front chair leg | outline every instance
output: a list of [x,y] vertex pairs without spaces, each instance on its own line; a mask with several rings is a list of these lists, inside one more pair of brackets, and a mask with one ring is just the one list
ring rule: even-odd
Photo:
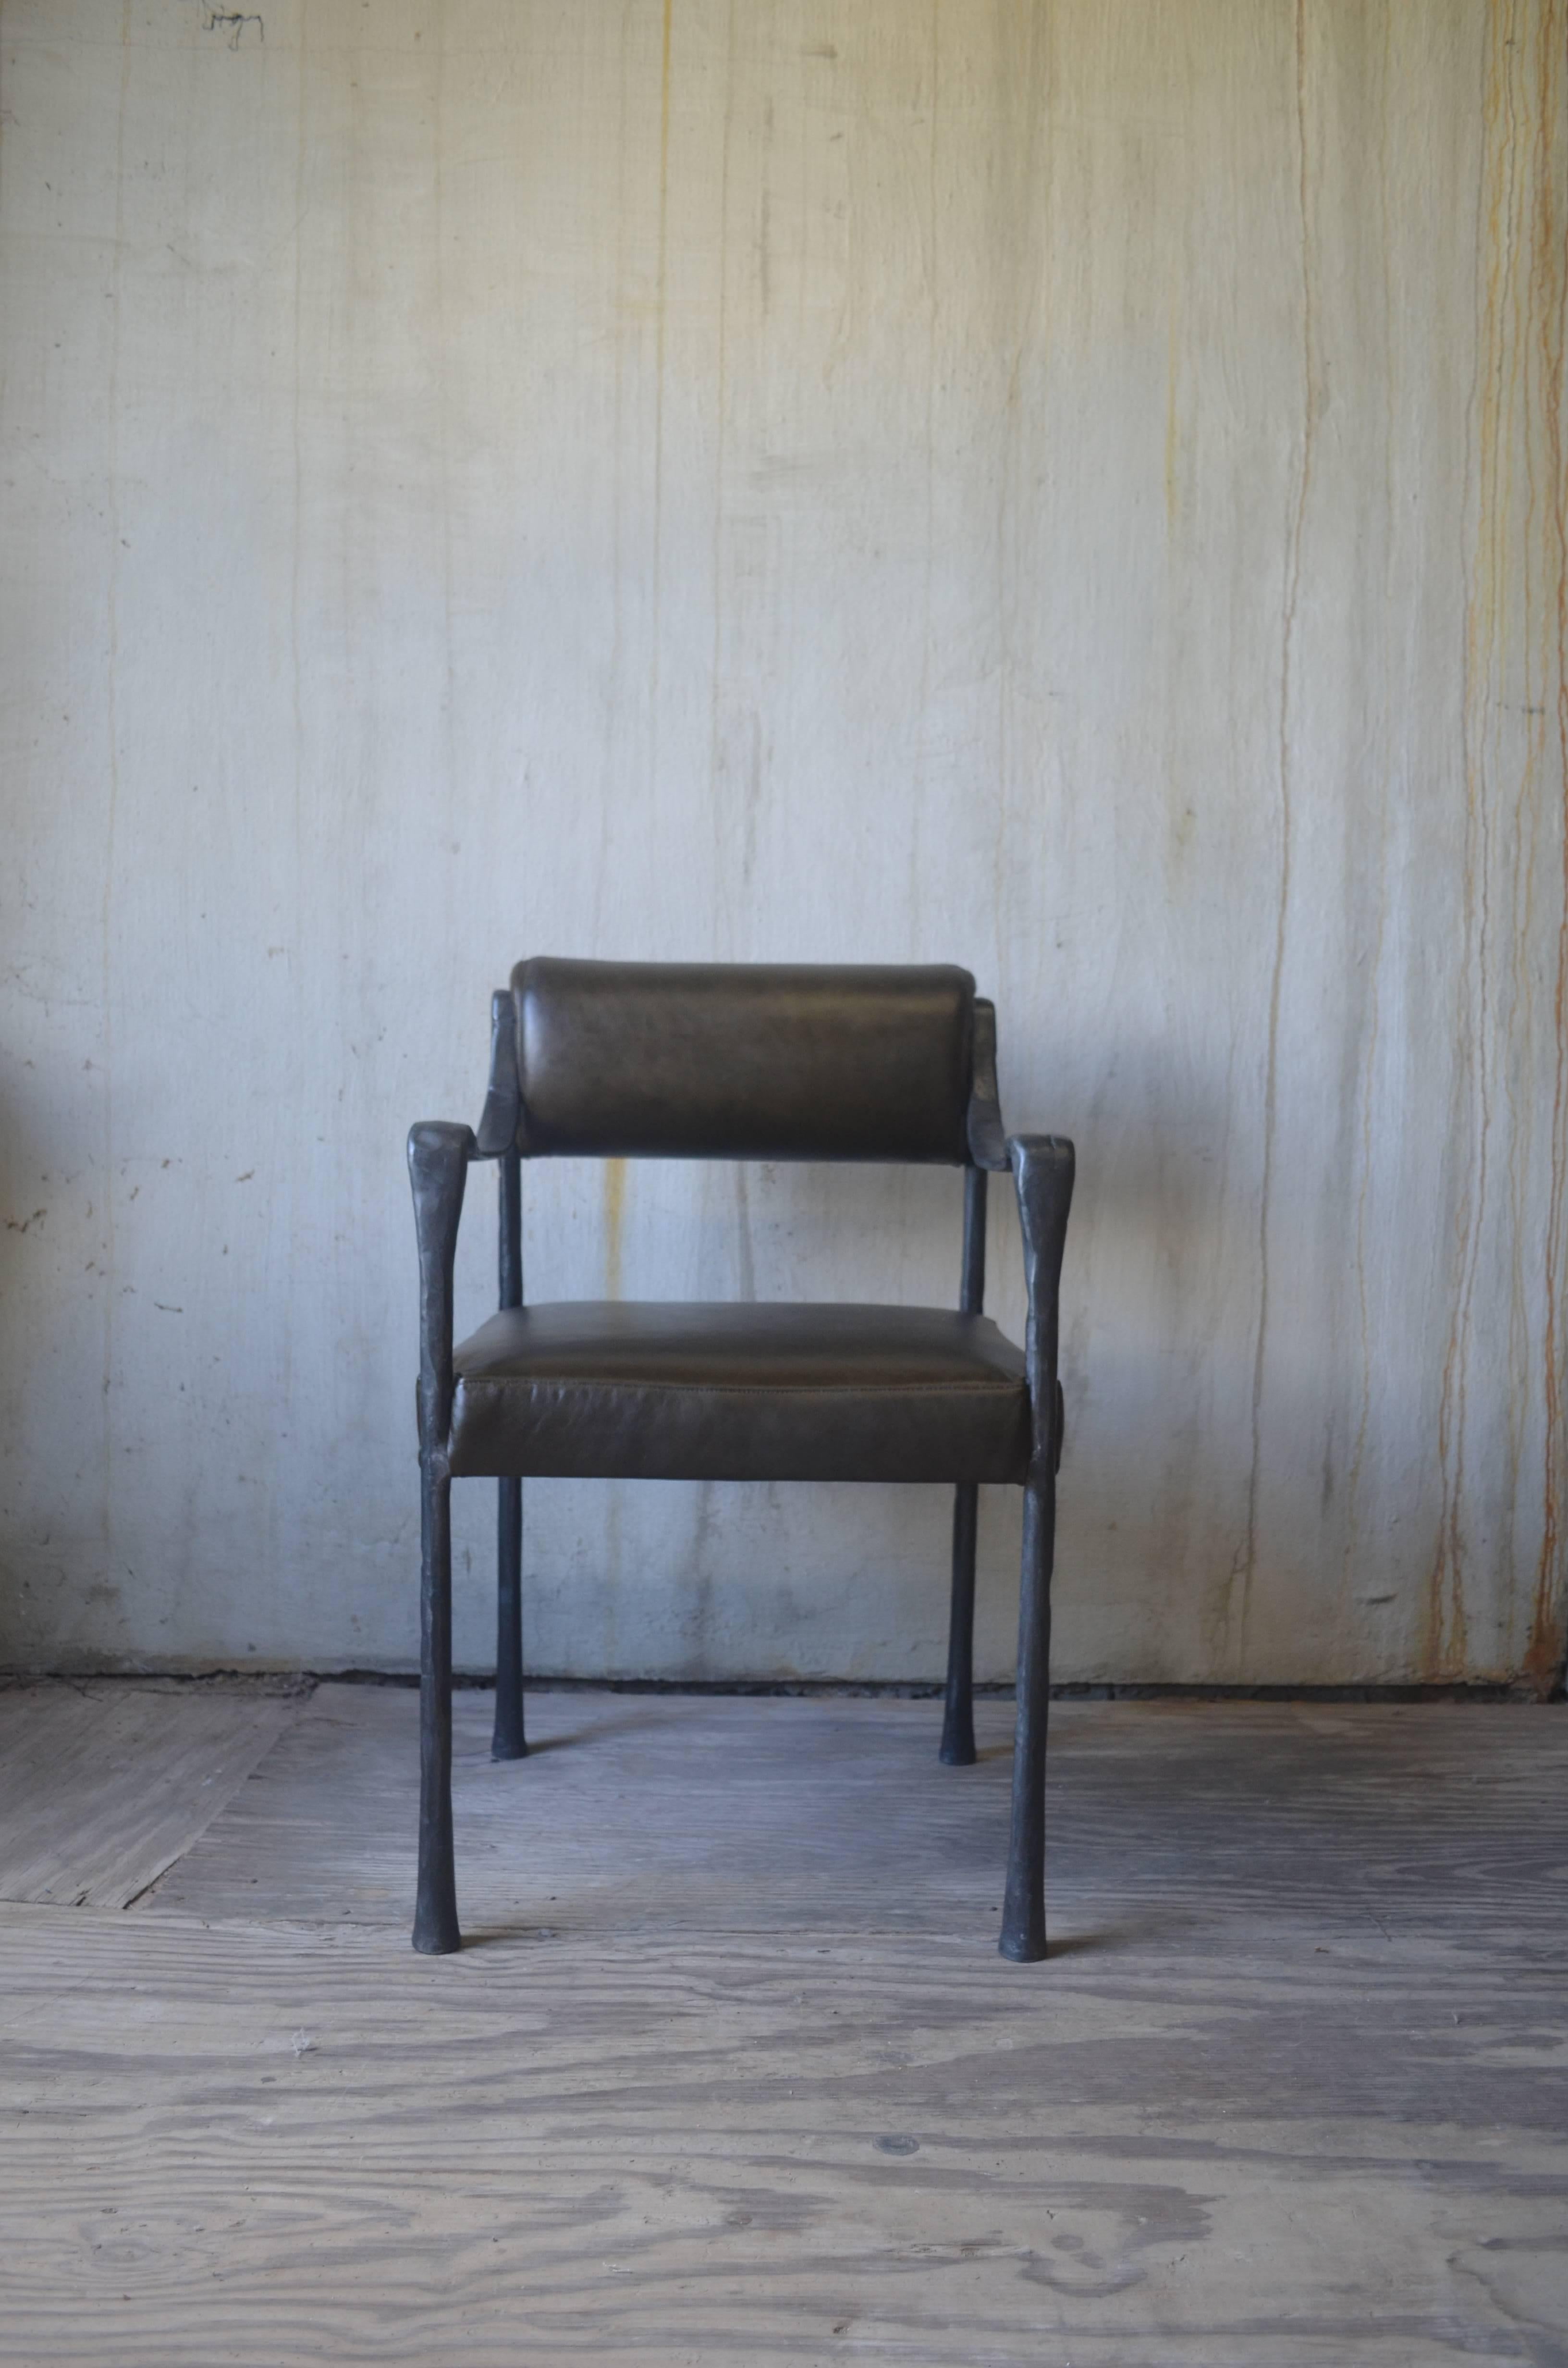
[[1010,1850],[1000,1950],[1005,1958],[1022,1963],[1038,1962],[1047,1954],[1044,1896],[1045,1803],[1044,1793],[1049,1692],[1051,1601],[1054,1523],[1054,1474],[1049,1472],[1029,1481],[1025,1496],[1017,1684],[1017,1705]]
[[421,1718],[421,1790],[417,1889],[413,1946],[424,1953],[449,1953],[461,1947],[456,1903],[451,1797],[451,1600],[450,1479],[422,1458]]
[[521,1588],[522,1485],[519,1478],[502,1478],[498,1484],[497,1531],[497,1627],[496,1687],[492,1756],[494,1760],[514,1760],[528,1756],[524,1722]]
[[968,1767],[976,1761],[972,1711],[972,1650],[978,1499],[977,1483],[961,1483],[955,1488],[949,1637],[943,1730],[938,1758],[945,1764]]

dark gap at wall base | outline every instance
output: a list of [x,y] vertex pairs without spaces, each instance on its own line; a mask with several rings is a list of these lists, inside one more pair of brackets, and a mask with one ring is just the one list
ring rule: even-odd
[[[1066,1680],[1050,1687],[1051,1700],[1104,1702],[1159,1700],[1391,1704],[1450,1702],[1559,1704],[1568,1700],[1568,1690],[1561,1671],[1549,1691],[1529,1680],[1334,1684],[1245,1684]],[[0,1669],[0,1690],[61,1683],[83,1689],[108,1684],[307,1694],[323,1683],[416,1690],[418,1673],[357,1668],[283,1672],[227,1668],[184,1670]],[[944,1691],[941,1682],[896,1680],[642,1679],[540,1675],[525,1679],[527,1692],[608,1691],[611,1693],[750,1697],[938,1700]],[[455,1671],[454,1690],[489,1690],[495,1680],[490,1671]],[[1015,1692],[1010,1681],[976,1682],[974,1696],[1009,1702]]]
[[[1095,1681],[1064,1681],[1050,1686],[1053,1701],[1200,1700],[1342,1703],[1517,1702],[1534,1705],[1568,1700],[1561,1681],[1546,1695],[1531,1680],[1323,1685]],[[636,1694],[940,1700],[945,1691],[941,1682],[812,1679],[774,1680],[542,1677],[525,1679],[525,1691],[557,1692],[585,1691]],[[418,1686],[417,1675],[365,1671],[334,1672],[331,1682]],[[1012,1702],[1015,1689],[1010,1681],[975,1682],[973,1696]],[[487,1689],[494,1680],[486,1672],[454,1675],[454,1687]]]

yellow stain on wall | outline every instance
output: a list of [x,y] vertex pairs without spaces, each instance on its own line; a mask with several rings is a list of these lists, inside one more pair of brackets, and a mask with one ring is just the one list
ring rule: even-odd
[[606,1159],[603,1169],[603,1185],[605,1235],[605,1289],[608,1299],[618,1300],[622,1295],[623,1238],[628,1165],[624,1158],[613,1157]]

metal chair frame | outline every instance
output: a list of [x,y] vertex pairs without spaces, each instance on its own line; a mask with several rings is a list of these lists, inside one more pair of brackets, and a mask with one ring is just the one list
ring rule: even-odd
[[[1056,1485],[1065,1417],[1058,1372],[1060,1276],[1074,1184],[1074,1146],[1062,1137],[1006,1133],[997,1095],[994,1006],[975,997],[973,1064],[968,1112],[960,1309],[978,1315],[984,1303],[988,1176],[1012,1171],[1021,1227],[1028,1295],[1025,1351],[1032,1447],[1025,1481],[1010,1839],[1000,1953],[1020,1964],[1045,1957],[1045,1775]],[[449,1435],[454,1387],[453,1293],[455,1252],[469,1167],[477,1162],[499,1162],[498,1306],[522,1305],[520,1094],[513,995],[503,989],[493,996],[490,1086],[478,1130],[443,1121],[416,1123],[407,1138],[420,1269],[419,1450],[422,1518],[421,1640],[421,1795],[415,1948],[429,1954],[459,1949],[451,1807],[451,1568]],[[979,1483],[959,1482],[953,1508],[949,1632],[940,1759],[952,1767],[973,1764],[972,1645]],[[498,1480],[496,1693],[493,1756],[501,1760],[525,1758],[521,1589],[522,1481]]]

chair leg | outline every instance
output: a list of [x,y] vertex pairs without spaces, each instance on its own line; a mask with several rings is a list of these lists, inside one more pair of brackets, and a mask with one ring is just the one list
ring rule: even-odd
[[1009,1864],[1000,1942],[1001,1954],[1017,1963],[1037,1962],[1047,1954],[1044,1896],[1045,1803],[1044,1793],[1049,1691],[1051,1601],[1054,1529],[1054,1474],[1049,1474],[1029,1483],[1025,1494],[1017,1688],[1017,1713]]
[[498,1484],[497,1534],[497,1632],[496,1688],[492,1757],[494,1760],[517,1759],[528,1755],[524,1725],[521,1588],[522,1482],[516,1478],[502,1478]]
[[451,1800],[451,1595],[450,1480],[445,1474],[434,1474],[422,1456],[422,1565],[421,1782],[417,1889],[413,1946],[423,1953],[451,1953],[461,1945],[456,1906]]
[[955,1491],[952,1541],[952,1568],[949,1650],[943,1730],[938,1758],[944,1764],[969,1766],[976,1760],[972,1712],[972,1646],[978,1504],[978,1485],[960,1483]]

